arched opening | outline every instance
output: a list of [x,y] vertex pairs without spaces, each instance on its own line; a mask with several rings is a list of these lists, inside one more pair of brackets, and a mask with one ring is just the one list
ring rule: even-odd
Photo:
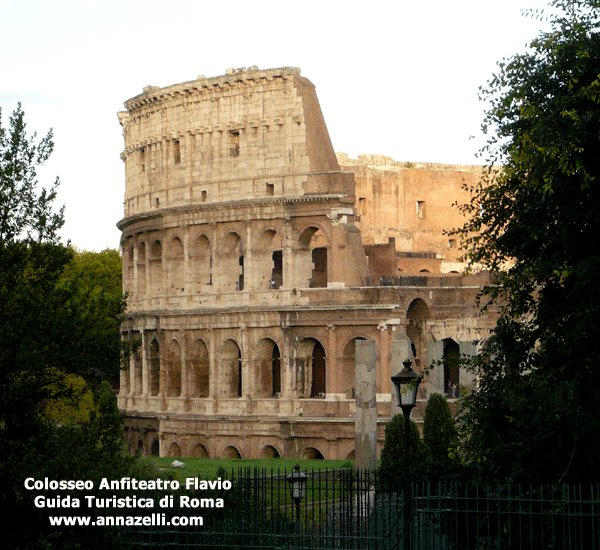
[[356,362],[355,358],[356,344],[356,340],[364,340],[364,337],[358,337],[349,341],[344,348],[342,359],[342,376],[340,382],[341,383],[340,392],[345,394],[348,399],[355,399],[355,378]]
[[139,349],[137,349],[132,352],[133,364],[134,373],[133,374],[133,395],[138,396],[142,394],[143,384],[143,379],[142,364]]
[[152,244],[150,250],[149,267],[150,265],[150,278],[151,292],[153,296],[159,295],[162,291],[163,282],[162,255],[162,245],[159,240],[155,240]]
[[167,257],[168,275],[168,289],[170,294],[178,294],[184,291],[185,287],[184,274],[184,249],[182,241],[178,237],[174,237],[171,242]]
[[212,285],[212,269],[213,265],[210,241],[206,235],[200,235],[196,240],[192,248],[191,258],[192,268],[192,277],[194,292],[201,292],[204,286],[208,285]]
[[318,449],[309,447],[304,450],[304,453],[303,458],[309,460],[324,460],[324,456],[323,455]]
[[138,249],[137,266],[137,297],[140,298],[144,296],[146,292],[146,246],[144,242],[140,242]]
[[220,392],[222,397],[230,398],[242,396],[242,362],[241,351],[237,343],[233,340],[229,339],[223,344],[221,354],[221,377]]
[[228,446],[223,450],[222,454],[222,458],[227,459],[240,459],[242,458],[240,453],[236,447],[232,446]]
[[180,447],[177,443],[173,442],[169,447],[168,454],[169,457],[181,457],[182,453]]
[[209,454],[205,446],[201,444],[197,444],[193,449],[192,451],[192,455],[190,455],[194,458],[209,458]]
[[135,283],[134,278],[134,246],[130,243],[131,241],[129,239],[129,244],[124,247],[124,252],[123,257],[124,261],[123,278],[124,287],[127,288],[132,295],[131,298],[136,298],[134,291],[134,287]]
[[353,449],[347,454],[346,459],[349,460],[355,460],[355,449]]
[[[315,339],[309,338],[302,341],[299,346],[297,359],[298,371],[297,375],[300,382],[300,391],[308,397],[317,398],[323,398],[326,394],[326,360],[325,351],[321,343]],[[306,383],[301,382],[306,381]]]
[[221,255],[222,271],[222,279],[223,291],[227,292],[240,291],[244,289],[244,253],[242,240],[237,233],[231,232],[226,236],[223,246],[223,251]]
[[420,363],[422,357],[425,351],[425,333],[424,326],[425,322],[429,317],[429,311],[427,305],[422,299],[419,298],[412,301],[407,311],[407,335],[411,342],[412,351],[415,363]]
[[193,345],[191,357],[189,361],[189,376],[188,393],[190,397],[195,397],[204,398],[209,396],[209,377],[210,369],[208,348],[203,340],[199,339]]
[[158,341],[154,338],[150,343],[148,356],[149,370],[149,391],[151,396],[155,396],[159,395],[160,389],[160,351]]
[[454,398],[458,397],[460,379],[459,378],[459,370],[460,348],[459,344],[452,339],[448,338],[443,340],[443,357],[444,379],[444,390],[447,397]]
[[159,441],[158,439],[154,439],[151,444],[150,451],[150,455],[153,456],[158,457],[160,454],[160,448]]
[[136,454],[141,455],[145,454],[144,453],[144,445],[142,440],[140,438],[137,443],[136,452]]
[[326,234],[319,227],[307,227],[301,234],[299,238],[299,243],[300,247],[297,254],[300,265],[297,265],[298,274],[301,279],[301,283],[308,277],[307,284],[300,284],[303,286],[307,286],[311,288],[318,288],[327,287],[328,253],[328,240]]
[[257,372],[255,373],[256,385],[256,397],[273,397],[281,393],[281,367],[280,352],[276,343],[270,339],[262,339],[259,343],[257,349],[258,354],[257,367]]
[[257,248],[255,255],[257,270],[257,280],[258,288],[263,289],[277,289],[281,287],[283,283],[283,255],[281,238],[277,232],[273,230],[266,230],[261,236],[257,244]]
[[268,458],[266,459],[275,458],[280,458],[280,454],[277,449],[273,446],[269,445],[266,445],[262,450],[260,454],[260,458]]
[[181,394],[181,348],[177,340],[171,340],[167,348],[166,373],[166,397],[179,397]]

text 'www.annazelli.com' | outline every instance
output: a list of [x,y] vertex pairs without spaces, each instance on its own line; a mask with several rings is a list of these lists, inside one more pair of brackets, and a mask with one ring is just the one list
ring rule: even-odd
[[143,516],[100,516],[96,517],[86,516],[49,516],[50,525],[55,526],[173,526],[177,527],[182,526],[203,526],[203,516],[176,516],[168,517],[163,513],[155,513]]

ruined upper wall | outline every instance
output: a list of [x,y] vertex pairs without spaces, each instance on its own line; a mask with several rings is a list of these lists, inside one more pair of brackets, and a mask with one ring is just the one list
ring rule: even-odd
[[[459,260],[462,253],[457,238],[446,234],[449,230],[463,226],[466,221],[457,205],[468,203],[471,197],[467,188],[476,186],[482,177],[483,167],[471,165],[455,165],[415,162],[401,162],[382,155],[360,154],[357,159],[351,158],[345,153],[337,153],[338,160],[342,170],[355,173],[357,225],[361,230],[365,244],[385,243],[394,240],[397,252],[414,252],[431,254],[440,261],[440,272],[462,271],[464,267]],[[422,261],[418,268],[432,270],[431,266]]]
[[[139,95],[125,102],[126,111],[119,113],[125,141],[124,159],[126,172],[125,217],[160,208],[245,199],[290,196],[323,193],[344,193],[349,191],[349,178],[341,173],[317,98],[314,85],[300,74],[300,69],[289,67],[265,70],[251,67],[247,69],[228,70],[226,75],[212,78],[201,76],[196,80],[162,88],[149,86]],[[323,173],[338,173],[324,178]]]

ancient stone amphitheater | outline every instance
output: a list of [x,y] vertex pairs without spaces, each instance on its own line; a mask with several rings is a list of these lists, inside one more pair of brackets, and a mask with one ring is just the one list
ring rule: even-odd
[[124,285],[129,298],[121,335],[136,346],[121,380],[119,406],[126,414],[126,432],[130,447],[145,454],[208,457],[294,457],[353,458],[355,451],[355,343],[360,338],[376,343],[376,400],[378,445],[382,445],[384,427],[395,411],[390,378],[409,355],[420,369],[442,359],[421,386],[419,406],[412,415],[419,421],[428,394],[440,391],[453,398],[458,387],[471,387],[472,377],[455,366],[458,353],[473,353],[476,340],[488,333],[492,318],[480,315],[473,301],[486,274],[463,276],[457,243],[443,231],[462,223],[454,202],[469,199],[461,184],[476,183],[481,170],[476,167],[395,162],[388,157],[361,155],[356,160],[334,152],[313,84],[294,67],[262,70],[252,67],[162,88],[148,86],[118,113],[124,136],[125,190],[124,217],[120,222]]

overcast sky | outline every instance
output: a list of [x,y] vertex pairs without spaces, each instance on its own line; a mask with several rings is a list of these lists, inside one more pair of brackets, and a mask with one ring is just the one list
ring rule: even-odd
[[484,142],[480,129],[484,107],[478,100],[478,88],[492,76],[500,59],[525,50],[527,43],[539,32],[542,22],[521,15],[522,8],[544,8],[546,0],[420,0],[320,1],[116,0],[0,0],[0,104],[4,126],[18,101],[23,104],[29,129],[42,135],[52,126],[55,138],[55,153],[40,172],[40,183],[48,185],[58,175],[61,181],[59,204],[66,204],[66,223],[61,235],[81,249],[98,250],[118,247],[120,235],[115,223],[123,217],[124,168],[119,156],[124,144],[117,116],[124,101],[142,92],[144,85],[166,86],[195,79],[198,75],[215,76],[225,74],[226,69],[256,65],[262,69],[286,66],[298,67],[314,83],[335,150],[357,157],[358,153],[383,154],[399,161],[480,164],[475,154]]

